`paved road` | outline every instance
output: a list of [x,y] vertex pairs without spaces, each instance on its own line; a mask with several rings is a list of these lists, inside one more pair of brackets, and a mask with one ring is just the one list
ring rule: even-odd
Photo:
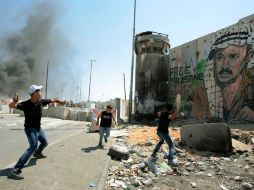
[[[0,190],[45,190],[63,190],[71,189],[75,190],[96,189],[103,186],[108,166],[110,159],[107,155],[108,149],[112,141],[111,139],[104,149],[100,149],[97,147],[98,141],[98,133],[87,133],[89,122],[72,121],[49,118],[42,118],[42,127],[45,131],[49,141],[49,145],[44,152],[48,157],[45,159],[39,159],[31,158],[30,160],[23,170],[24,180],[18,181],[8,179],[7,174],[24,151],[28,146],[27,140],[23,130],[24,118],[13,115],[0,115]],[[89,187],[94,182],[98,187]]]

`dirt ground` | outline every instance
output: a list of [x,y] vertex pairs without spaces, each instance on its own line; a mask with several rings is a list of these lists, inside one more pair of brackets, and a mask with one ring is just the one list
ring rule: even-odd
[[[238,153],[234,151],[231,153],[218,153],[199,151],[186,147],[182,147],[180,143],[180,128],[174,127],[170,129],[170,134],[174,141],[176,149],[175,154],[178,160],[178,166],[169,167],[166,172],[162,172],[157,175],[147,166],[151,154],[158,140],[156,133],[156,127],[138,126],[133,126],[127,128],[129,136],[118,138],[117,140],[125,143],[130,149],[130,162],[126,161],[112,160],[107,182],[105,189],[127,189],[125,190],[134,189],[173,190],[187,190],[191,189],[214,190],[228,190],[254,189],[254,156],[253,152]],[[156,166],[164,167],[167,160],[166,157],[168,151],[168,147],[164,144],[157,156]],[[114,185],[114,180],[121,186]],[[142,167],[137,168],[137,164]]]

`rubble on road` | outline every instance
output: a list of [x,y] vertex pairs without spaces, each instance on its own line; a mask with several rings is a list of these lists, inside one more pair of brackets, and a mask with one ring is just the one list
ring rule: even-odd
[[167,189],[175,190],[188,189],[233,189],[238,190],[253,189],[254,183],[254,163],[253,144],[247,140],[252,135],[252,131],[231,130],[233,142],[238,141],[251,148],[247,152],[238,150],[234,148],[232,152],[228,153],[217,153],[205,151],[199,151],[183,146],[180,141],[180,127],[169,128],[170,134],[174,142],[175,148],[175,155],[178,159],[178,166],[174,167],[167,164],[168,146],[164,143],[155,160],[150,157],[158,141],[156,131],[156,127],[141,126],[135,125],[111,132],[119,134],[123,131],[125,135],[118,135],[116,139],[116,144],[124,145],[129,151],[130,155],[127,160],[122,159],[121,161],[112,160],[108,175],[105,190],[120,189],[128,190],[137,189],[141,190],[146,189],[160,190]]
[[109,148],[109,155],[116,158],[125,160],[129,160],[128,159],[130,155],[129,149],[125,146],[117,144],[113,145]]

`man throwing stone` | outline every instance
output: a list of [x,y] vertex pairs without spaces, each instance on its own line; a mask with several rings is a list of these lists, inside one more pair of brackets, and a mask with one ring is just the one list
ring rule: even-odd
[[[25,121],[25,125],[24,123],[25,128],[24,130],[28,140],[30,147],[25,151],[9,174],[8,178],[20,180],[24,178],[21,173],[25,163],[27,162],[32,155],[36,158],[45,158],[47,157],[41,153],[48,144],[48,142],[44,132],[41,127],[41,123],[42,111],[43,107],[51,103],[65,104],[66,101],[64,101],[57,99],[41,99],[42,95],[41,88],[42,90],[43,86],[31,85],[28,90],[31,97],[31,99],[18,103],[19,99],[18,95],[14,95],[13,102],[9,104],[10,108],[18,109],[24,111]],[[38,142],[41,144],[38,146]]]

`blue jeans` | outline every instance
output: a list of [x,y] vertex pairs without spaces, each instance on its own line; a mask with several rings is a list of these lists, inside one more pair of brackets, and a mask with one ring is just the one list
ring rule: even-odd
[[169,160],[173,160],[174,156],[174,146],[171,138],[168,133],[164,133],[164,132],[157,131],[157,135],[158,135],[160,140],[158,144],[157,144],[155,149],[153,153],[154,157],[159,150],[161,146],[164,142],[164,140],[165,140],[169,147],[169,151],[168,158]]
[[[107,139],[110,135],[110,127],[100,127],[99,132],[99,136],[100,136],[99,140],[99,144],[103,144],[102,143],[103,136],[104,136],[106,142]],[[104,133],[106,133],[105,136],[104,135]]]
[[[23,154],[18,161],[15,166],[15,168],[17,168],[22,169],[24,165],[34,153],[39,154],[43,151],[43,150],[48,144],[48,142],[44,132],[42,128],[38,131],[34,128],[25,128],[25,132],[30,146]],[[40,144],[38,148],[38,145],[38,141],[40,141]]]

